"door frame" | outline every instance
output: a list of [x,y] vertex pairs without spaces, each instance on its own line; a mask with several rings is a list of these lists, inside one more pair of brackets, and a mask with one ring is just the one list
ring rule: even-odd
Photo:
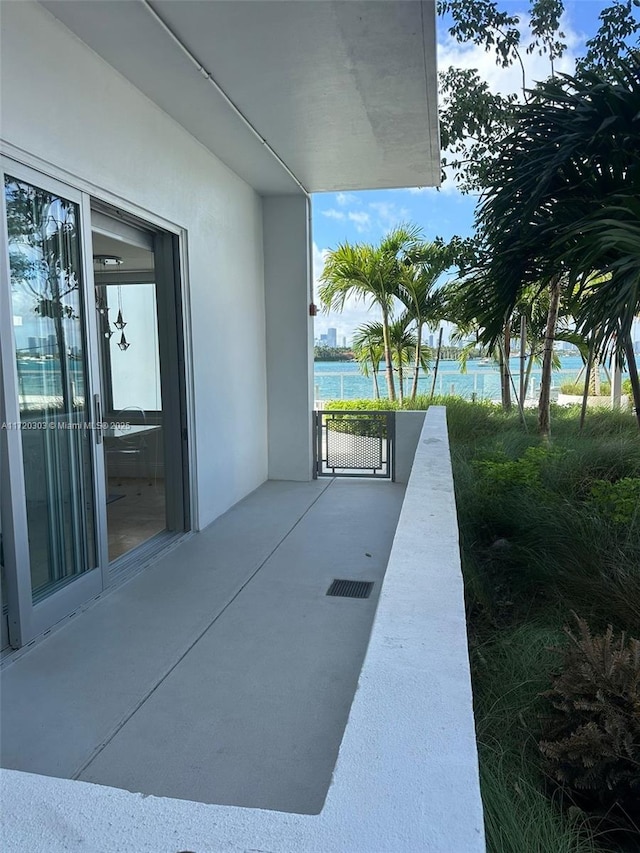
[[[162,405],[161,416],[164,438],[163,463],[167,488],[165,494],[167,521],[166,533],[186,532],[191,529],[190,461],[188,432],[187,379],[180,265],[180,244],[178,236],[137,217],[120,218],[117,211],[110,210],[107,205],[92,198],[91,212],[93,231],[151,251],[154,257],[153,283],[155,288],[156,309],[158,328],[158,354]],[[144,272],[121,272],[113,270],[93,278],[96,285],[110,285],[144,283],[147,277]],[[142,542],[137,548],[116,558],[111,565],[128,561],[131,554],[146,546]]]

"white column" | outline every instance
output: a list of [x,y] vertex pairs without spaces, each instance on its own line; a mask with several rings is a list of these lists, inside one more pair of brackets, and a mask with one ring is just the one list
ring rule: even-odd
[[619,409],[621,406],[621,395],[622,375],[621,368],[616,364],[612,365],[611,378],[611,405],[612,409]]
[[304,195],[267,196],[263,200],[263,225],[265,284],[266,345],[268,412],[268,475],[270,479],[307,481],[312,477],[312,446],[311,415],[313,408],[313,347],[312,320],[308,313],[311,298],[310,208],[308,199]]

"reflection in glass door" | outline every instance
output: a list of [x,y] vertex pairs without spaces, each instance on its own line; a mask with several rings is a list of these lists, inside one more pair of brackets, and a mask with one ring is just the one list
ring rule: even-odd
[[[132,264],[125,245],[120,245],[120,256],[110,256],[123,269],[115,273],[95,271],[96,303],[101,340],[103,419],[107,425],[104,431],[104,446],[107,492],[107,524],[109,561],[115,560],[167,529],[164,459],[165,455],[156,294],[152,252],[144,260],[148,270],[126,271]],[[105,238],[95,235],[94,244],[105,246]],[[143,252],[137,250],[138,263]]]
[[79,204],[7,174],[5,184],[8,248],[20,422],[12,427],[20,430],[27,518],[32,598],[35,603],[97,566],[95,514],[90,405],[82,270]]
[[106,519],[109,562],[119,561],[116,571],[130,563],[125,557],[140,548],[153,550],[168,536],[188,529],[188,509],[186,497],[186,432],[184,422],[184,378],[180,367],[181,333],[177,306],[179,302],[179,278],[176,272],[177,247],[172,235],[131,217],[125,220],[104,205],[92,210],[93,273],[100,360],[104,463],[106,478]]

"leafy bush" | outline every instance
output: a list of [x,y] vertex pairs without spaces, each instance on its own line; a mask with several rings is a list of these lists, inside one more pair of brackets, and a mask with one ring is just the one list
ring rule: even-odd
[[[560,388],[561,393],[569,395],[574,395],[582,397],[584,390],[584,382],[578,382],[569,381],[561,383]],[[609,382],[603,381],[600,386],[600,396],[609,396],[611,393],[611,386]]]
[[[561,393],[569,395],[575,395],[582,396],[584,391],[584,382],[567,381],[560,384],[560,389]],[[631,396],[632,392],[631,379],[628,377],[622,380],[621,389],[622,394]],[[609,396],[611,393],[611,384],[607,381],[601,383],[600,396]]]
[[387,398],[379,399],[332,400],[325,403],[324,410],[337,411],[383,411],[394,410],[398,408],[397,404]]
[[640,641],[632,638],[627,640],[624,633],[616,640],[611,625],[603,635],[592,635],[586,622],[576,616],[579,633],[577,638],[568,627],[564,629],[571,642],[567,648],[560,650],[563,657],[562,671],[553,680],[552,689],[542,694],[550,703],[553,709],[547,717],[540,748],[545,758],[545,768],[554,780],[575,794],[579,804],[599,808],[613,816],[631,821],[637,816],[640,799]]
[[640,477],[626,477],[614,482],[607,480],[595,480],[591,487],[591,498],[599,511],[616,523],[629,525],[637,518],[640,512]]
[[483,481],[484,486],[521,488],[526,487],[537,489],[541,487],[541,475],[543,468],[563,455],[563,450],[546,445],[528,447],[520,458],[510,459],[504,454],[500,454],[497,459],[481,460],[474,462],[475,467]]
[[387,414],[378,414],[374,412],[364,413],[353,412],[343,414],[337,413],[324,419],[326,429],[330,432],[383,439],[387,439]]

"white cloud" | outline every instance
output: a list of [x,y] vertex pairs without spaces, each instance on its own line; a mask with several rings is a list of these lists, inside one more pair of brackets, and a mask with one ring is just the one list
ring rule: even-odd
[[356,205],[360,204],[360,201],[356,195],[352,193],[339,192],[336,196],[336,202],[339,206]]
[[429,189],[432,189],[429,187],[409,187],[411,188],[407,188],[407,190],[410,194],[417,195],[426,193]]
[[395,202],[379,201],[381,202],[370,202],[369,207],[375,212],[377,224],[384,232],[386,232],[406,221],[410,218],[410,211],[403,207],[398,207]]
[[322,211],[322,215],[326,217],[338,220],[345,220],[345,214],[343,211],[339,211],[335,209],[330,209]]
[[354,223],[357,231],[363,233],[370,230],[371,222],[369,213],[353,211],[348,211],[348,219]]

